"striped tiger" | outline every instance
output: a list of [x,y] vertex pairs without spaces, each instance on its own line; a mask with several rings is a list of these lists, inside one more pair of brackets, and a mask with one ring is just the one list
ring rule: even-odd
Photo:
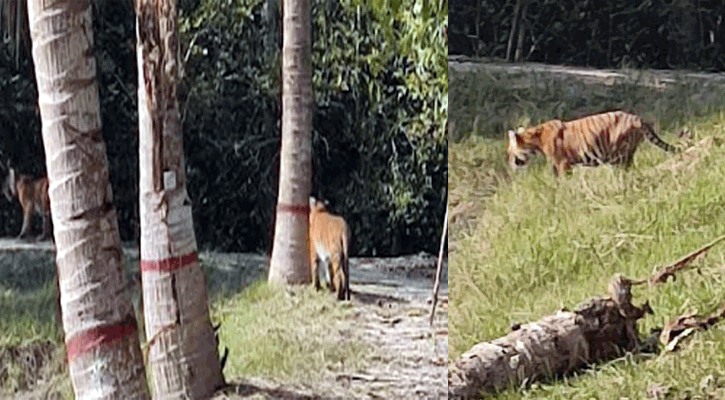
[[554,175],[559,176],[569,170],[572,165],[579,164],[586,166],[595,166],[603,164],[619,164],[627,167],[631,166],[635,150],[644,138],[666,151],[677,152],[677,148],[664,142],[655,132],[651,125],[636,115],[622,111],[610,111],[569,121],[551,120],[527,129],[520,128],[516,131],[508,130],[508,160],[513,170],[524,168],[529,162],[532,156],[538,152],[544,153],[552,164]]

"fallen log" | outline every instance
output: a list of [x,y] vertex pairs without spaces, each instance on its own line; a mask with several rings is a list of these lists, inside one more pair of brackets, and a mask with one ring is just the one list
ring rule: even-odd
[[[648,284],[652,286],[667,282],[670,277],[675,279],[677,273],[688,268],[694,260],[725,239],[724,235],[657,271],[650,278],[634,281],[618,273],[608,287],[608,297],[589,301],[572,312],[562,310],[537,322],[513,327],[513,332],[492,341],[477,344],[449,366],[448,383],[449,399],[472,399],[510,387],[517,387],[541,379],[565,374],[583,366],[616,358],[624,351],[639,350],[646,346],[657,346],[651,343],[642,346],[635,323],[647,313],[653,313],[647,301],[641,307],[633,306],[631,291],[633,285]],[[659,335],[662,343],[674,348],[681,337],[696,329],[706,329],[725,317],[725,305],[719,310],[706,318],[697,318],[693,315],[687,314],[668,324]]]
[[620,357],[623,352],[638,349],[641,344],[635,323],[647,313],[653,313],[648,303],[638,307],[631,304],[631,291],[632,281],[618,274],[609,286],[609,296],[601,299],[594,299],[584,304],[574,311],[562,310],[553,315],[547,316],[536,322],[513,327],[513,331],[501,338],[477,344],[449,366],[448,379],[448,399],[475,399],[487,393],[492,393],[511,387],[517,387],[536,380],[563,375],[583,366]]

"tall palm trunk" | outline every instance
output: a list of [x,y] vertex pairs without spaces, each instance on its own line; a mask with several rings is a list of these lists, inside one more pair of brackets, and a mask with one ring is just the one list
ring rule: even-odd
[[283,49],[282,72],[282,138],[279,189],[274,241],[270,264],[269,281],[289,284],[308,283],[311,279],[308,251],[309,198],[311,175],[311,130],[312,126],[311,51],[310,13],[309,0],[283,0]]
[[137,55],[139,74],[139,130],[141,265],[145,328],[148,345],[148,360],[152,371],[154,396],[163,399],[194,399],[207,397],[224,384],[216,344],[209,314],[205,279],[197,258],[197,248],[193,227],[191,202],[187,194],[179,110],[176,93],[179,70],[177,27],[177,8],[175,0],[136,0],[137,31]]
[[57,252],[56,255],[69,369],[76,399],[149,398],[147,388],[135,316],[125,288],[120,238],[109,178],[105,143],[102,136],[90,3],[86,0],[29,0],[28,9],[35,66],[47,170],[50,184],[49,192]]

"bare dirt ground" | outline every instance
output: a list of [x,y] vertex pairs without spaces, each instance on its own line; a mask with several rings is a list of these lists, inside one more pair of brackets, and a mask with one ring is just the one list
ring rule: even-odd
[[[217,393],[216,399],[447,399],[448,310],[447,263],[445,261],[434,325],[430,327],[429,322],[433,282],[435,278],[435,257],[424,254],[393,258],[352,258],[350,267],[352,298],[351,318],[341,323],[339,329],[332,331],[330,340],[344,340],[353,338],[371,345],[375,354],[371,354],[363,368],[343,373],[326,372],[324,378],[311,382],[280,383],[254,378],[238,379],[227,377],[228,387]],[[60,380],[57,364],[49,361],[58,354],[51,343],[45,347],[36,345],[0,351],[0,364],[6,357],[27,360],[25,374],[28,389],[14,394],[15,399],[56,399],[61,397],[57,387]],[[209,279],[223,282],[208,282],[209,285],[232,286],[263,278],[266,273],[266,257],[255,254],[214,254],[207,257],[208,265],[220,269],[210,274]],[[0,251],[54,251],[50,243],[24,244],[12,240],[0,239]],[[136,258],[138,254],[136,250],[124,249],[125,257]]]
[[524,63],[506,63],[499,60],[478,59],[457,55],[449,56],[449,70],[461,73],[473,71],[494,71],[512,74],[535,74],[564,79],[574,79],[586,84],[605,84],[609,85],[620,82],[637,83],[650,87],[663,88],[668,84],[672,84],[683,78],[706,86],[712,84],[725,85],[725,73],[690,72],[667,70],[647,70],[643,71],[622,69],[598,69],[587,67],[575,67],[528,62]]

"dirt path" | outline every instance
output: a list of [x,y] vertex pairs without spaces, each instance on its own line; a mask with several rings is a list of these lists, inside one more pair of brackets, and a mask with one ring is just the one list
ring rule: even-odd
[[339,340],[348,337],[370,344],[377,352],[368,359],[372,360],[361,370],[335,374],[328,372],[324,378],[318,381],[295,384],[277,384],[257,379],[230,382],[230,387],[218,394],[214,399],[443,399],[447,398],[448,313],[447,308],[447,265],[445,265],[439,296],[439,302],[433,327],[429,325],[430,298],[435,271],[435,260],[432,256],[417,255],[406,257],[384,259],[376,258],[359,258],[351,260],[352,318],[338,329]]
[[674,83],[681,78],[685,78],[690,81],[695,81],[704,85],[715,84],[721,85],[725,84],[725,73],[691,72],[668,70],[643,70],[611,69],[597,69],[589,67],[578,67],[555,65],[550,65],[539,63],[505,63],[498,60],[491,60],[475,59],[463,56],[449,56],[449,70],[461,73],[465,72],[486,70],[491,71],[504,72],[512,74],[533,73],[543,74],[564,79],[576,79],[586,83],[603,83],[609,85],[620,82],[638,83],[645,86],[661,88]]

